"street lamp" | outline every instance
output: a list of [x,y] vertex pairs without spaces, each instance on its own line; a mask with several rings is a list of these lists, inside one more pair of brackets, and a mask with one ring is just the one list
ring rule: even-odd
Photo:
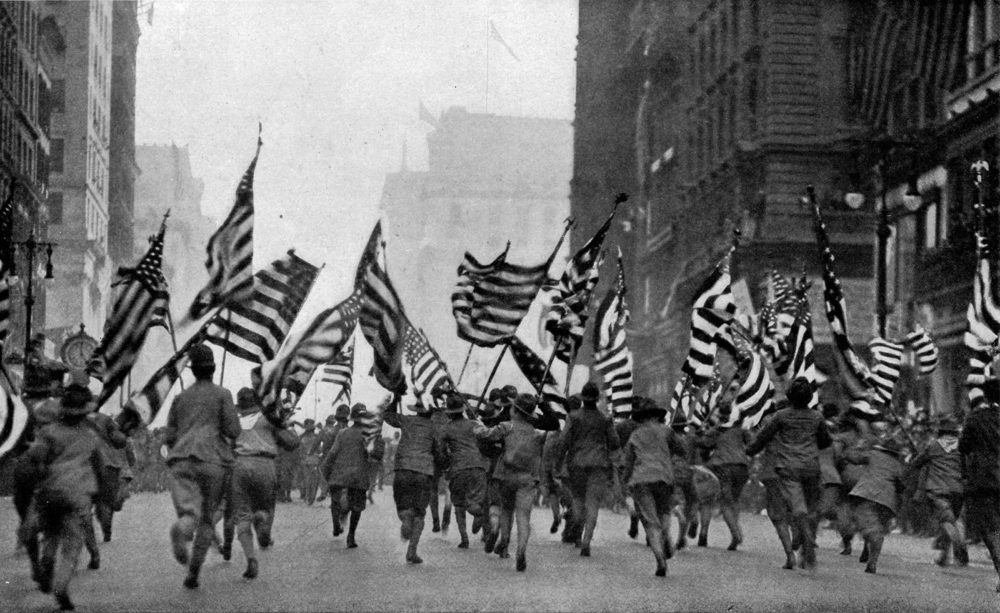
[[[14,247],[25,255],[27,262],[26,288],[24,301],[25,309],[25,359],[28,355],[31,339],[32,313],[35,300],[34,296],[33,287],[35,272],[35,260],[36,252],[40,257],[44,250],[46,258],[46,266],[44,279],[54,279],[52,259],[53,251],[57,244],[51,242],[37,241],[33,230],[26,241],[14,242]],[[15,275],[16,271],[12,263],[11,276]]]

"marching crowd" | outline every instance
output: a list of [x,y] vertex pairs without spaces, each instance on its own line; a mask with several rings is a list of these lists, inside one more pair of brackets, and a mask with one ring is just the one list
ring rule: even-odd
[[[471,546],[471,535],[480,535],[486,553],[514,559],[517,572],[527,570],[531,512],[539,500],[553,512],[551,529],[589,558],[600,510],[610,499],[625,499],[632,516],[629,536],[635,539],[642,524],[658,577],[667,575],[667,561],[693,537],[704,547],[716,504],[731,535],[729,551],[741,547],[740,499],[758,455],[767,513],[786,557],[784,568],[816,569],[816,532],[823,518],[833,519],[842,539],[842,555],[852,555],[857,536],[865,572],[875,573],[887,534],[896,522],[906,481],[915,475],[922,494],[933,504],[938,530],[938,565],[968,565],[967,539],[984,542],[1000,576],[1000,380],[987,381],[984,402],[972,410],[962,425],[948,415],[937,420],[934,436],[920,449],[904,450],[899,429],[828,406],[815,410],[811,383],[802,378],[792,381],[778,410],[755,432],[715,426],[694,427],[648,398],[634,398],[631,414],[611,418],[599,407],[600,391],[592,382],[567,400],[568,418],[538,410],[537,398],[509,386],[491,390],[484,405],[474,410],[459,393],[443,393],[432,407],[417,403],[402,412],[399,397],[379,408],[386,424],[400,432],[388,442],[369,430],[373,412],[361,403],[339,406],[321,429],[310,420],[300,425],[263,411],[252,389],[241,388],[235,396],[212,381],[215,362],[209,347],[197,344],[188,352],[195,382],[173,400],[163,433],[129,442],[114,420],[96,411],[86,373],[69,372],[58,394],[33,406],[31,444],[17,461],[14,502],[21,519],[17,538],[30,557],[33,580],[64,609],[73,609],[68,587],[83,548],[89,552],[89,568],[100,568],[100,553],[93,524],[95,516],[105,542],[111,539],[113,513],[122,508],[133,467],[162,441],[167,448],[165,479],[178,519],[169,529],[173,557],[188,570],[183,586],[197,589],[201,567],[213,544],[230,560],[234,537],[245,555],[247,580],[261,572],[255,548],[271,547],[276,502],[290,499],[296,461],[302,468],[300,484],[307,504],[330,498],[332,537],[344,535],[348,550],[358,546],[358,529],[373,487],[380,487],[388,466],[392,473],[392,492],[409,565],[422,563],[419,547],[428,507],[439,530],[438,489],[446,486],[463,550]],[[675,540],[670,534],[673,516],[681,527]],[[718,402],[731,402],[734,389],[729,389]],[[147,450],[129,457],[129,447]]]

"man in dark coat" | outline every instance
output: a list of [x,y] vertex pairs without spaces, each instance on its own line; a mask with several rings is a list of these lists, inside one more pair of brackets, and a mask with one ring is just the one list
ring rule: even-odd
[[356,548],[356,530],[362,513],[366,507],[366,495],[369,484],[369,473],[368,468],[370,456],[367,450],[364,428],[364,421],[368,414],[366,406],[358,402],[352,407],[350,415],[353,425],[339,432],[332,447],[323,460],[320,470],[329,487],[331,502],[331,515],[333,523],[333,537],[342,533],[341,520],[341,503],[345,498],[350,514],[346,544],[349,549]]
[[[493,553],[495,546],[500,534],[500,519],[502,515],[500,501],[500,481],[494,477],[503,449],[503,442],[479,440],[479,449],[489,463],[487,471],[487,491],[486,500],[487,516],[483,523],[483,531],[484,551],[488,554]],[[511,405],[502,389],[493,388],[490,393],[488,402],[479,408],[477,417],[486,427],[492,427],[510,419]]]
[[568,483],[573,499],[573,516],[582,519],[583,530],[579,543],[582,557],[589,557],[592,538],[596,525],[600,506],[607,494],[612,475],[611,454],[620,448],[620,443],[611,418],[603,414],[597,406],[600,394],[597,386],[589,381],[583,388],[581,395],[583,405],[581,409],[569,415],[567,425],[562,437],[562,443],[565,450],[563,458],[568,471]]
[[320,476],[318,469],[321,459],[319,446],[320,436],[316,429],[316,425],[314,419],[305,419],[302,425],[304,431],[300,436],[300,463],[299,468],[300,498],[310,505],[315,502],[319,487]]
[[430,410],[421,404],[413,405],[417,415],[401,415],[399,411],[399,396],[387,408],[384,418],[386,424],[401,430],[401,437],[396,450],[393,490],[393,496],[401,526],[400,534],[403,540],[408,542],[406,561],[412,564],[422,563],[417,550],[424,527],[424,519],[431,497],[436,464],[440,461],[440,453]]
[[680,550],[686,547],[688,534],[688,525],[694,525],[699,509],[699,500],[695,487],[693,466],[694,458],[694,443],[693,436],[688,431],[688,423],[683,413],[679,412],[674,416],[670,426],[676,436],[679,446],[677,451],[672,453],[672,464],[674,471],[675,494],[683,503],[683,516],[679,523],[679,533],[676,545],[676,549]]
[[848,462],[848,455],[863,456],[870,448],[872,442],[866,421],[848,415],[841,418],[837,434],[833,437],[834,459],[841,481],[841,489],[837,512],[837,526],[842,545],[841,555],[852,555],[852,541],[856,531],[853,521],[852,510],[848,495],[857,483],[864,470],[864,466]]
[[[965,482],[964,500],[967,533],[970,538],[980,538],[985,543],[997,573],[1000,578],[1000,381],[991,378],[983,386],[985,401],[975,408],[966,419],[959,441],[959,451],[962,456],[962,469]],[[1000,582],[996,590],[1000,593]]]
[[[339,431],[348,427],[348,423],[350,412],[350,407],[345,404],[337,406],[333,415],[328,415],[325,421],[324,426],[320,431],[318,439],[315,444],[318,453],[321,459],[321,464],[329,452]],[[319,489],[316,501],[321,502],[326,499],[328,488],[321,478]]]
[[253,532],[256,531],[258,542],[262,548],[270,547],[272,541],[270,533],[275,505],[276,480],[277,476],[275,459],[279,448],[293,449],[299,445],[299,438],[283,424],[263,415],[259,401],[251,388],[241,388],[237,394],[237,402],[241,431],[235,442],[235,461],[231,483],[231,499],[232,510],[228,510],[224,530],[223,555],[227,555],[231,549],[234,530],[247,559],[247,568],[243,576],[249,580],[258,577],[258,563],[253,542]]
[[[634,407],[637,406],[647,399],[637,396],[632,398],[632,410],[614,415],[614,425],[621,447],[624,448],[631,434],[639,427],[639,423],[634,417]],[[638,535],[638,527],[640,520],[638,511],[633,511],[630,515],[630,522],[627,534],[630,538],[635,539]],[[620,483],[626,483],[623,473],[624,465],[624,457],[620,455],[621,459],[614,469],[619,471],[619,479]]]
[[802,559],[800,565],[811,570],[816,565],[815,544],[816,515],[821,495],[820,450],[829,447],[832,441],[821,414],[809,407],[813,393],[812,384],[801,376],[792,382],[786,394],[791,407],[781,410],[767,423],[747,450],[747,454],[754,455],[770,445],[773,455],[774,469],[779,478],[782,496],[790,510],[802,542]]
[[862,457],[851,457],[852,462],[864,464],[865,469],[856,486],[851,490],[849,497],[852,505],[854,521],[865,540],[865,548],[859,562],[866,562],[865,573],[876,574],[877,564],[886,535],[890,532],[892,520],[898,512],[900,495],[903,488],[903,480],[902,447],[890,437],[874,444],[869,452]]
[[[216,368],[212,351],[207,345],[198,344],[189,349],[190,365],[196,381],[175,398],[168,413],[164,442],[170,449],[166,461],[172,475],[171,494],[178,518],[171,528],[170,535],[174,556],[181,565],[189,566],[184,586],[190,589],[198,588],[198,575],[214,536],[213,523],[231,473],[234,460],[232,442],[242,432],[230,391],[211,382]],[[193,541],[193,547],[189,554],[188,545]]]
[[526,568],[526,549],[530,533],[530,516],[537,493],[545,432],[559,429],[559,420],[549,414],[540,418],[533,416],[538,403],[535,395],[521,393],[515,400],[511,419],[490,428],[479,422],[475,423],[474,432],[477,438],[485,441],[502,442],[504,450],[496,468],[495,477],[499,482],[498,496],[501,509],[500,542],[497,546],[502,558],[509,557],[507,553],[512,523],[517,523],[516,571],[523,572]]
[[[739,521],[740,498],[749,476],[749,459],[746,448],[750,438],[749,433],[738,426],[733,427],[715,427],[696,439],[696,446],[709,453],[705,466],[718,477],[720,485],[719,507],[731,535],[731,541],[727,549],[734,552],[743,541],[743,536]],[[738,382],[734,382],[720,400],[720,404],[733,402],[738,389]],[[699,547],[707,546],[707,538],[708,526],[707,522],[702,525],[698,543]]]
[[[122,473],[128,466],[125,454],[127,438],[121,431],[116,421],[111,417],[99,412],[93,412],[88,415],[88,422],[100,438],[105,473],[101,479],[105,486],[95,499],[95,513],[103,535],[103,542],[110,542],[112,534],[113,513],[121,509],[122,495]],[[90,532],[94,531],[91,525]]]
[[460,537],[459,548],[469,548],[469,541],[466,525],[466,513],[472,516],[474,524],[481,526],[485,511],[487,480],[486,471],[489,467],[489,462],[480,451],[477,439],[473,431],[475,423],[466,417],[467,405],[460,395],[454,394],[448,396],[445,413],[451,420],[443,427],[441,439],[444,460],[448,467],[447,478]]
[[34,578],[43,592],[52,592],[62,610],[72,610],[74,606],[69,596],[68,587],[83,545],[83,521],[91,521],[90,510],[94,497],[102,487],[101,479],[104,474],[103,459],[98,438],[85,420],[92,409],[92,396],[87,386],[89,377],[82,370],[70,374],[71,382],[66,387],[61,402],[61,419],[43,427],[37,432],[36,439],[26,453],[26,458],[42,469],[42,478],[36,489],[34,504],[37,510],[38,525],[45,540],[44,550],[39,560],[36,539],[29,543],[28,550]]
[[909,469],[915,473],[926,469],[926,474],[922,481],[924,493],[934,508],[941,532],[940,536],[944,545],[936,563],[940,566],[947,566],[952,548],[957,563],[961,566],[966,566],[969,560],[967,546],[955,523],[961,513],[963,505],[963,494],[961,456],[958,449],[960,426],[951,415],[940,418],[937,427],[937,434],[913,460]]

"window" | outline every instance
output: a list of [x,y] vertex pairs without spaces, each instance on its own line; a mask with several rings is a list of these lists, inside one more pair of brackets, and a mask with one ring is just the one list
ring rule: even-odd
[[63,192],[50,192],[47,203],[48,213],[48,221],[52,224],[63,224]]
[[968,20],[966,51],[966,80],[972,80],[1000,64],[1000,0],[973,0],[969,13]]
[[50,147],[50,171],[61,173],[64,171],[64,140],[60,138],[52,139]]

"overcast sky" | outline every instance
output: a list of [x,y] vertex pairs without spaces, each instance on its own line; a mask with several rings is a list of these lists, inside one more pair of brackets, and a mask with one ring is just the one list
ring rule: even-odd
[[[487,109],[487,64],[489,80],[489,113],[571,119],[573,114],[577,9],[574,0],[385,0],[189,2],[156,0],[152,27],[142,17],[137,69],[136,142],[189,145],[194,175],[205,180],[203,211],[220,221],[231,205],[235,186],[253,154],[258,120],[263,124],[263,148],[256,175],[255,261],[258,268],[292,247],[309,260],[327,265],[306,310],[311,314],[345,297],[361,247],[375,219],[385,172],[399,169],[404,140],[408,145],[409,168],[425,169],[428,126],[417,118],[420,100],[435,115],[454,105],[480,112]],[[487,43],[490,19],[519,61],[495,41]]]

